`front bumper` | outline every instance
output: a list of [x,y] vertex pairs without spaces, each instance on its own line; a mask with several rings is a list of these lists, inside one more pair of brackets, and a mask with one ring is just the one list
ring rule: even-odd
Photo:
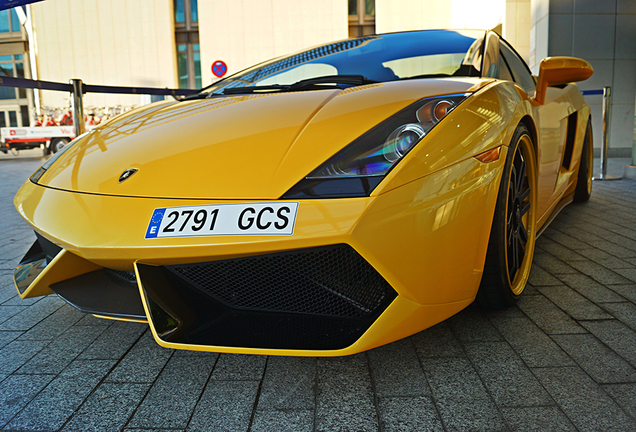
[[[351,354],[400,339],[437,323],[466,307],[475,297],[481,277],[500,173],[500,163],[482,164],[471,158],[446,169],[375,197],[349,199],[300,201],[294,236],[242,236],[145,239],[144,235],[154,209],[179,205],[215,204],[215,201],[132,198],[72,193],[26,183],[15,198],[16,208],[36,231],[63,249],[19,295],[25,297],[49,294],[75,278],[107,268],[120,271],[135,272],[140,299],[156,340],[165,347],[224,352],[322,356]],[[227,291],[241,297],[239,284],[246,289],[260,283],[263,287],[247,293],[248,303],[233,303],[232,298],[207,291],[173,269],[198,265],[217,266],[221,263],[241,263],[285,255],[299,256],[314,250],[324,250],[342,247],[358,257],[383,287],[377,301],[361,306],[366,312],[360,316],[334,313],[319,300],[313,299],[314,310],[297,309],[301,298],[318,293],[340,299],[342,304],[350,306],[362,299],[360,289],[338,291],[318,277],[310,277],[315,286],[304,289],[298,280],[279,285],[276,280],[295,273],[305,276],[324,267],[323,273],[338,273],[339,262],[319,264],[307,260],[283,265],[282,270],[259,281],[246,279],[240,265],[233,270],[241,280]],[[255,305],[253,300],[266,292],[264,303]],[[351,272],[346,271],[334,279],[345,279]],[[226,273],[215,285],[231,277]],[[251,275],[258,275],[259,270],[251,269]],[[348,286],[355,286],[355,276]],[[293,294],[296,300],[284,299]]]

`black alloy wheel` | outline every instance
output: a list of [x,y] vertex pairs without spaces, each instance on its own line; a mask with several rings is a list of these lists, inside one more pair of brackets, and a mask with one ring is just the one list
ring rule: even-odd
[[528,222],[524,223],[524,216],[530,211],[532,204],[530,200],[531,190],[527,173],[527,163],[522,151],[516,151],[514,157],[508,189],[508,195],[506,216],[507,262],[508,271],[511,280],[513,280],[523,261],[526,251],[526,246],[529,238],[528,227]]
[[481,306],[500,309],[514,305],[523,291],[527,283],[533,258],[536,235],[537,169],[535,151],[529,131],[525,125],[519,124],[508,147],[496,204],[483,274],[476,300]]

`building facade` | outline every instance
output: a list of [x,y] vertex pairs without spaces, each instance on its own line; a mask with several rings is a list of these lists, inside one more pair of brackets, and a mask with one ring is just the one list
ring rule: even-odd
[[[614,96],[611,149],[614,155],[624,156],[632,153],[634,108],[636,97],[635,1],[631,0],[491,0],[437,0],[274,0],[267,2],[260,0],[49,0],[30,4],[34,35],[28,49],[25,34],[14,11],[4,11],[6,18],[0,17],[0,73],[30,77],[27,50],[35,51],[35,66],[39,79],[62,82],[78,77],[88,84],[132,86],[199,88],[216,81],[210,66],[219,59],[226,63],[228,75],[237,72],[251,65],[312,46],[353,36],[405,30],[440,28],[492,28],[501,23],[504,37],[514,45],[536,74],[541,59],[549,55],[573,55],[588,59],[596,69],[595,77],[580,85],[584,90],[614,86]],[[10,123],[15,116],[24,124],[34,99],[28,92],[17,90],[12,93],[5,88],[0,104],[0,122]],[[150,96],[85,94],[84,104],[88,109],[120,107],[124,109],[152,101]],[[35,95],[43,109],[70,108],[70,94],[40,91]],[[588,100],[594,111],[595,148],[601,145],[600,98],[591,96]]]
[[[23,78],[30,76],[28,56],[27,36],[24,28],[15,9],[0,11],[0,78],[3,76]],[[31,114],[28,108],[33,107],[32,92],[24,89],[17,89],[9,87],[0,87],[0,127],[29,125]]]

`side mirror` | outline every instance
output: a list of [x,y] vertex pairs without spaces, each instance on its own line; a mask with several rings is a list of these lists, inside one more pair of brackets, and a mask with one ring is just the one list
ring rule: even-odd
[[549,57],[542,60],[540,64],[540,69],[536,92],[534,99],[540,104],[544,104],[546,90],[548,86],[557,85],[586,80],[594,73],[593,69],[589,62],[575,57],[569,57],[562,56],[558,57]]

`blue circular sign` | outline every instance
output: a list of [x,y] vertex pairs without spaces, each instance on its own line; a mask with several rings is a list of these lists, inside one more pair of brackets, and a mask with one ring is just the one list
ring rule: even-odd
[[225,62],[221,60],[218,60],[212,63],[212,72],[216,77],[220,78],[224,76],[227,72],[227,66]]

